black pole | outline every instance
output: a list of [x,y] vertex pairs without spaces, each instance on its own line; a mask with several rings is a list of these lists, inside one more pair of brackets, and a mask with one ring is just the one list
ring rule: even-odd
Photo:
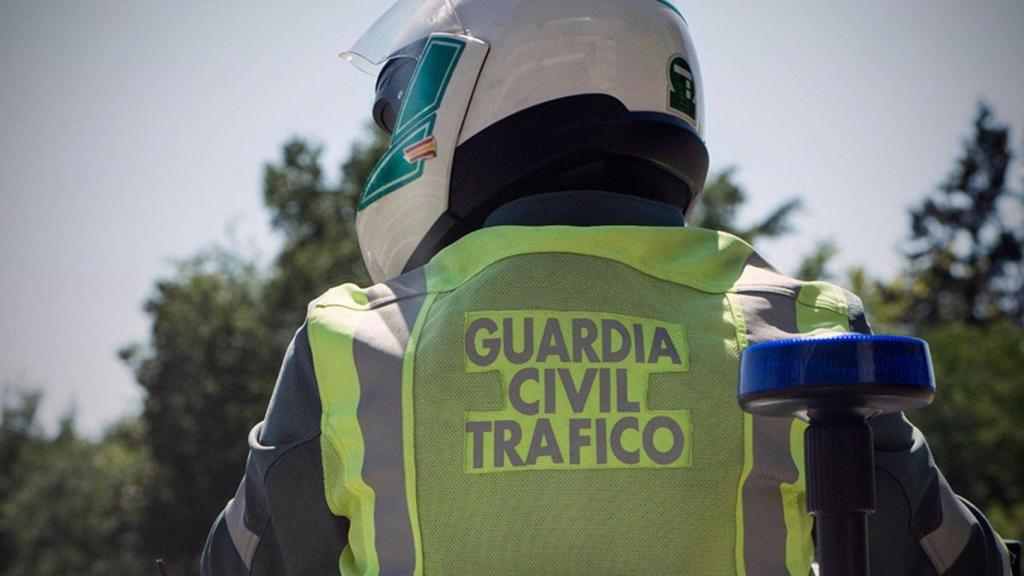
[[815,514],[815,527],[817,535],[820,574],[826,576],[846,575],[853,576],[869,576],[867,533],[867,518],[866,514],[853,513],[849,514]]
[[807,500],[809,513],[815,517],[815,525],[820,576],[869,576],[869,560],[867,517],[875,508],[874,459],[872,430],[863,417],[852,412],[840,411],[826,414],[818,413],[809,414],[810,425],[805,433],[805,460],[807,476]]

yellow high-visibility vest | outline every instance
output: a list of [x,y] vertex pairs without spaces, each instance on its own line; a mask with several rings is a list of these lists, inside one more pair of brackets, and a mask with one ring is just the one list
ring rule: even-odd
[[424,268],[367,289],[344,284],[311,303],[307,322],[322,406],[322,451],[326,495],[331,511],[350,520],[349,539],[339,566],[342,575],[463,575],[476,574],[808,575],[813,553],[811,520],[805,511],[802,422],[744,415],[735,399],[741,349],[756,342],[819,332],[850,330],[850,310],[861,310],[856,297],[828,283],[796,281],[773,270],[745,242],[728,234],[694,228],[512,226],[478,230],[443,251]]

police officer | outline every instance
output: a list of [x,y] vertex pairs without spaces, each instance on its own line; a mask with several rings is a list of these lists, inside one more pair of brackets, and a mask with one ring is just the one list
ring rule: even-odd
[[[246,476],[210,533],[202,564],[204,574],[486,575],[513,574],[809,574],[814,554],[812,522],[805,509],[802,422],[745,415],[735,403],[735,382],[741,349],[757,342],[829,331],[870,331],[859,298],[829,283],[798,281],[778,273],[743,241],[725,233],[684,227],[685,217],[701,196],[708,166],[700,69],[685,19],[668,0],[400,0],[344,56],[377,76],[374,120],[392,135],[390,146],[371,174],[357,210],[358,237],[374,287],[339,286],[314,301],[288,352],[264,422],[252,429]],[[869,518],[873,574],[1003,574],[1008,571],[1006,547],[977,510],[955,495],[935,466],[921,434],[901,415],[874,421],[879,510]]]

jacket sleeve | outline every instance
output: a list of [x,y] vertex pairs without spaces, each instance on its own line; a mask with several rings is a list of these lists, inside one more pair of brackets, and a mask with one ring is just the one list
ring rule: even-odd
[[346,519],[334,515],[328,508],[324,490],[320,443],[321,406],[307,333],[304,325],[299,329],[287,351],[266,416],[249,434],[249,453],[245,474],[235,495],[215,521],[207,540],[201,563],[202,576],[337,573],[340,557],[347,540],[348,524]]
[[[902,414],[891,414],[871,420],[875,448],[876,510],[869,518],[869,548],[871,556],[871,573],[876,576],[923,576],[944,575],[1001,576],[1010,574],[1009,556],[1005,545],[979,510],[955,494],[937,467],[922,433]],[[859,300],[850,294],[850,327],[854,331],[866,334],[872,333]]]

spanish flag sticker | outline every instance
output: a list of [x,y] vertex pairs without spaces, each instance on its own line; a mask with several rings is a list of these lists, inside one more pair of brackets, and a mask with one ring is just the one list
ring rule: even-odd
[[417,161],[436,157],[437,153],[437,144],[435,138],[431,135],[405,148],[403,152],[406,162],[411,164]]

